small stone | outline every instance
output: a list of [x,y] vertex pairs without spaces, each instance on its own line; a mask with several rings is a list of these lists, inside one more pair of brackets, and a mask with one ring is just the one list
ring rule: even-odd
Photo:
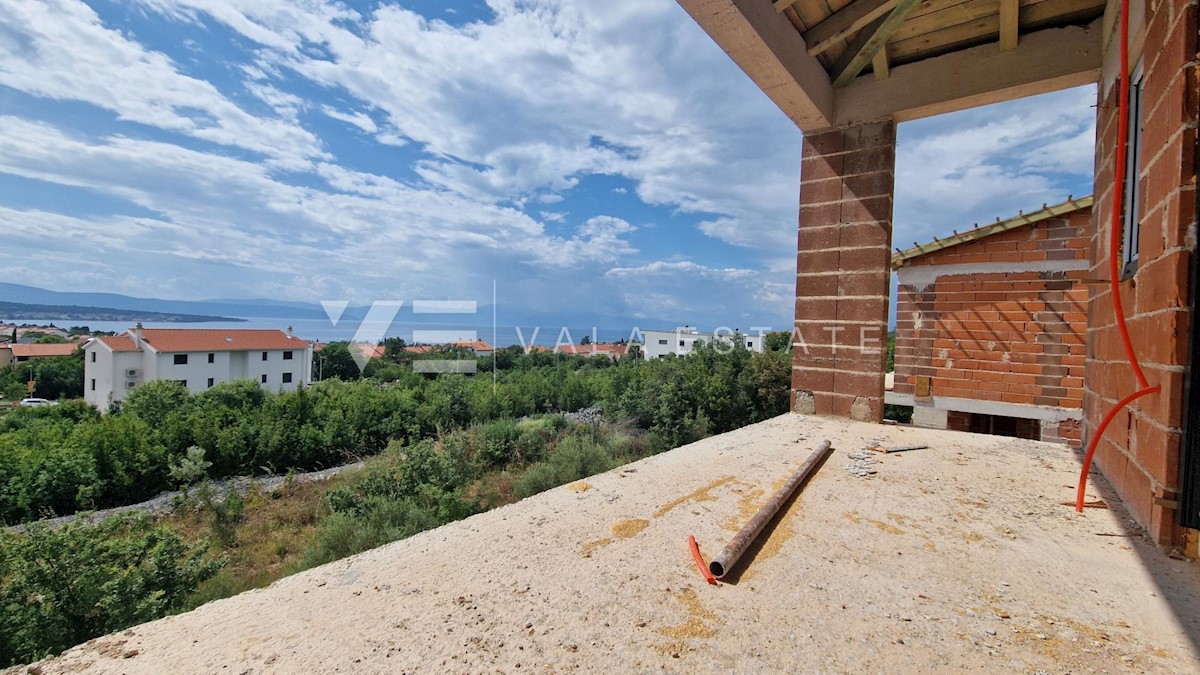
[[139,651],[135,649],[127,651],[123,654],[123,658],[127,659],[132,658],[138,655]]

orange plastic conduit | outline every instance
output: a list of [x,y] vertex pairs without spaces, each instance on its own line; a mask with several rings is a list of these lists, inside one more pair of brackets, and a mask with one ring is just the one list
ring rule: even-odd
[[717,581],[710,571],[708,566],[704,561],[699,551],[697,542],[694,535],[689,535],[688,540],[689,547],[693,558],[697,566],[707,582],[712,585],[717,585]]
[[1122,0],[1120,12],[1120,80],[1118,118],[1118,133],[1114,171],[1113,199],[1109,246],[1110,297],[1126,358],[1133,370],[1139,389],[1117,402],[1106,414],[1090,439],[1083,462],[1077,490],[1076,511],[1082,513],[1088,473],[1096,449],[1108,426],[1120,411],[1135,400],[1146,395],[1160,392],[1162,387],[1149,385],[1139,363],[1127,329],[1119,287],[1120,273],[1118,258],[1121,241],[1121,214],[1123,210],[1125,190],[1126,147],[1128,134],[1129,114],[1128,102],[1129,98],[1128,27],[1129,0]]

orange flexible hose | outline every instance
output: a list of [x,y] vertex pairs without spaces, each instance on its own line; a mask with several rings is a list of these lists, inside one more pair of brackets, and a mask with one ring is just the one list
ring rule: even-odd
[[710,571],[708,566],[703,559],[698,548],[698,545],[694,535],[689,535],[688,540],[689,547],[694,561],[707,582],[712,585],[717,585],[717,581]]
[[1129,0],[1122,0],[1120,24],[1120,78],[1118,120],[1118,133],[1114,171],[1113,201],[1109,245],[1110,298],[1126,358],[1133,370],[1139,389],[1117,402],[1107,413],[1090,439],[1084,458],[1077,490],[1076,511],[1082,513],[1087,479],[1093,457],[1099,442],[1108,426],[1120,411],[1135,400],[1143,396],[1161,391],[1161,387],[1149,385],[1138,360],[1127,328],[1119,286],[1120,270],[1117,256],[1120,248],[1121,214],[1123,210],[1125,189],[1126,148],[1128,135],[1129,113],[1129,101],[1128,24]]

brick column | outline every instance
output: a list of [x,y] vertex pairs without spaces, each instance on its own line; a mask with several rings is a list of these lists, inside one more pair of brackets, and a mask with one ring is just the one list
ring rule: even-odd
[[800,197],[795,328],[793,336],[793,408],[796,412],[843,416],[862,421],[881,421],[883,409],[895,155],[895,125],[891,120],[805,135],[803,146]]

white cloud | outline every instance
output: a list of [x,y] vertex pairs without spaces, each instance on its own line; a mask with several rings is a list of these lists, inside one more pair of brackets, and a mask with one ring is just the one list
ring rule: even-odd
[[356,127],[365,132],[373,134],[379,130],[377,125],[370,116],[362,112],[357,111],[349,112],[340,111],[330,106],[326,105],[321,108],[323,113],[329,117],[346,123]]
[[118,118],[144,124],[226,146],[236,146],[262,155],[283,168],[302,168],[313,158],[326,156],[317,137],[287,120],[252,116],[225,97],[211,83],[181,74],[166,55],[146,49],[117,31],[104,27],[91,7],[69,0],[9,0],[0,20],[0,62],[0,84],[41,98],[84,101],[115,113]]

